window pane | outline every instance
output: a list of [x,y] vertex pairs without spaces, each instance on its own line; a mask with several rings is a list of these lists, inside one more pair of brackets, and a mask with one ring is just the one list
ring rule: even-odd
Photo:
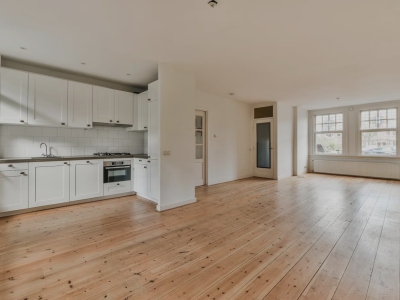
[[376,129],[377,127],[377,120],[370,120],[370,127],[368,128],[372,129]]
[[341,123],[343,122],[343,114],[336,114],[336,122]]
[[324,134],[316,134],[316,153],[323,154],[341,154],[342,152],[342,133],[326,133]]
[[195,128],[198,129],[202,129],[203,127],[203,117],[201,116],[196,116],[195,121]]
[[376,120],[377,118],[378,113],[375,109],[375,111],[370,111],[370,120]]
[[386,115],[387,110],[379,110],[379,119],[387,119],[387,113]]
[[203,147],[201,144],[200,146],[196,146],[196,159],[203,159]]
[[343,130],[343,123],[336,123],[336,131],[339,131]]
[[335,122],[336,116],[335,114],[331,114],[330,116],[329,114],[329,121],[331,122]]
[[200,145],[203,144],[203,132],[201,131],[196,131],[196,144]]
[[323,131],[328,131],[329,129],[328,124],[323,124]]
[[396,128],[397,127],[396,122],[398,121],[394,120],[388,120],[388,128]]
[[328,123],[329,117],[328,115],[324,115],[322,116],[323,118],[323,123]]
[[387,115],[388,115],[388,119],[396,119],[396,114],[397,116],[396,109],[389,109]]
[[322,131],[322,125],[316,125],[316,131],[318,132]]
[[330,125],[329,123],[329,131],[335,131],[336,127],[335,129],[335,123],[331,123]]
[[322,124],[322,116],[316,116],[316,124]]
[[361,129],[369,129],[369,121],[363,121],[361,124]]
[[379,128],[387,128],[387,120],[380,120],[379,123]]
[[362,132],[362,154],[373,155],[396,155],[396,131],[381,131],[379,132]]
[[369,120],[369,113],[368,111],[364,111],[362,112],[361,113],[361,121],[365,121]]

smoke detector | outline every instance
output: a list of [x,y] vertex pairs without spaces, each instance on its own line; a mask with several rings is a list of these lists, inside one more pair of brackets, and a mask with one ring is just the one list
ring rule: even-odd
[[215,0],[212,0],[207,3],[213,8],[219,3]]

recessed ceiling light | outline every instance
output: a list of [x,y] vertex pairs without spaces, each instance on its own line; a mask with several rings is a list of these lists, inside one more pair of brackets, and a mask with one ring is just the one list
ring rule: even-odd
[[230,92],[229,95],[234,96],[236,94],[234,92]]
[[336,100],[339,101],[340,99],[340,97],[337,97]]
[[125,74],[129,76],[132,74],[127,73],[129,74]]
[[26,50],[28,49],[24,47],[20,47],[21,50]]
[[87,64],[83,62],[80,64],[85,65]]
[[215,0],[212,0],[207,3],[213,8],[219,3]]

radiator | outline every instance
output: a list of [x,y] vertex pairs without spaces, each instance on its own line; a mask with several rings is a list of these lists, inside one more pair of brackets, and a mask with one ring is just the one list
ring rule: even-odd
[[400,165],[396,163],[365,162],[349,161],[327,160],[314,160],[313,162],[314,172],[322,173],[357,176],[366,177],[382,178],[393,179],[400,179]]

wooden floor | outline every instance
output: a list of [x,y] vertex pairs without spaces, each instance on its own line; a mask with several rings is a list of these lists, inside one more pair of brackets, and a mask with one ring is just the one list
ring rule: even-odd
[[294,177],[277,182],[253,178],[214,186],[195,189],[198,203],[161,213],[156,212],[154,204],[135,196],[78,205],[0,219],[0,299],[168,299],[299,299],[303,300],[342,299],[399,299],[400,215],[400,182],[313,174],[298,178]]

